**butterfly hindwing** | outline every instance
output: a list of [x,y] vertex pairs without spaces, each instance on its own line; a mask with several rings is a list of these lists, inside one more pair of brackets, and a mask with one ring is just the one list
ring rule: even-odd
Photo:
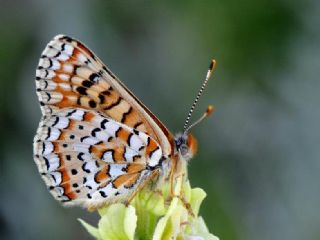
[[149,170],[158,165],[162,156],[161,149],[156,141],[145,133],[129,127],[101,114],[95,111],[77,108],[66,108],[55,112],[41,121],[34,142],[34,148],[35,160],[38,166],[39,171],[49,188],[54,197],[58,200],[67,204],[79,204],[88,207],[96,207],[108,203],[124,199],[134,191],[138,185],[149,177],[153,172]]

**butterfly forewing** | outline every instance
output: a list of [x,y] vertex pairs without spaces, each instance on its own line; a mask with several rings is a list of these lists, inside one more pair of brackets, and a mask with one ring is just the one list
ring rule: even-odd
[[58,109],[69,107],[79,107],[89,109],[94,109],[102,112],[116,121],[120,122],[128,126],[147,133],[159,142],[167,156],[172,152],[173,139],[172,135],[162,123],[142,104],[90,50],[78,41],[66,36],[58,35],[46,47],[42,54],[36,74],[36,84],[40,103],[43,114],[50,114]]
[[36,73],[36,86],[43,116],[34,141],[34,155],[39,170],[50,190],[56,199],[69,204],[76,204],[88,207],[96,207],[101,205],[126,199],[131,194],[147,179],[152,175],[155,168],[160,166],[162,157],[170,157],[173,150],[173,136],[166,128],[114,75],[90,50],[81,43],[67,36],[58,35],[50,42],[42,53]]

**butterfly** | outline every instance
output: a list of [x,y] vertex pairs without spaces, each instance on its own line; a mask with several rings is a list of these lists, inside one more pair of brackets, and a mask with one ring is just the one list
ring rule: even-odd
[[189,113],[185,124],[183,133],[174,136],[156,116],[138,99],[125,86],[102,62],[97,56],[82,43],[70,37],[62,35],[57,35],[47,45],[41,55],[36,72],[36,89],[42,114],[41,120],[34,139],[34,160],[42,177],[53,197],[65,205],[76,205],[89,208],[95,208],[117,202],[124,202],[131,198],[149,181],[160,178],[171,178],[179,172],[180,166],[190,159],[196,151],[197,143],[194,137],[189,133],[189,129],[210,114],[213,110],[210,105],[204,115],[192,125],[187,127],[192,112],[210,76],[215,64],[214,59],[209,68],[206,79]]

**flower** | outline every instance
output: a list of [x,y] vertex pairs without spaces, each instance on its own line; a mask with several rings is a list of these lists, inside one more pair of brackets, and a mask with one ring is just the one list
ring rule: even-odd
[[170,197],[169,190],[169,183],[164,184],[161,191],[152,191],[149,189],[144,189],[139,192],[128,206],[120,203],[113,204],[107,207],[98,210],[101,217],[97,227],[92,226],[80,219],[79,220],[91,235],[97,239],[102,240],[132,240],[141,239],[164,240],[174,239],[181,240],[218,240],[218,238],[209,232],[207,227],[202,217],[198,215],[201,203],[207,194],[200,188],[191,188],[189,181],[184,181],[184,177],[178,177],[174,189],[173,197]]

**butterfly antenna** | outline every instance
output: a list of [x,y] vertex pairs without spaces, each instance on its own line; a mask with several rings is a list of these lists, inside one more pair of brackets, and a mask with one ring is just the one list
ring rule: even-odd
[[191,117],[195,107],[196,106],[199,99],[202,94],[202,93],[206,86],[208,81],[210,78],[216,65],[216,61],[213,59],[210,64],[205,80],[202,85],[192,105],[188,114],[183,128],[183,132],[186,133],[194,126],[196,125],[209,115],[213,110],[213,106],[209,105],[205,113],[194,123],[188,127],[189,121]]

